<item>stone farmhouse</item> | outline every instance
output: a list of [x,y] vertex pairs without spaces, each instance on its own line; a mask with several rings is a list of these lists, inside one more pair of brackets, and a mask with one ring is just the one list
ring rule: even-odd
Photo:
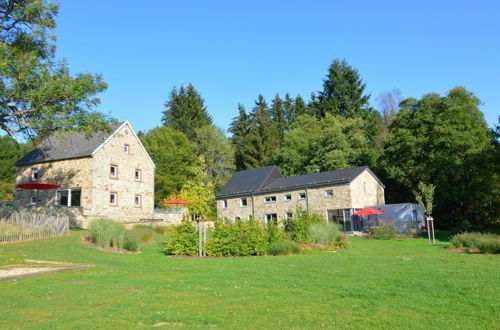
[[278,223],[289,217],[293,217],[298,208],[323,215],[326,221],[339,223],[343,226],[345,231],[352,231],[351,214],[357,210],[373,205],[385,205],[384,192],[384,186],[379,178],[366,166],[326,172],[319,172],[300,176],[288,177],[283,177],[276,166],[261,168],[236,172],[216,197],[218,216],[232,220],[241,219],[260,219],[266,222],[273,221]]
[[111,125],[109,131],[100,131],[89,137],[77,132],[51,136],[42,141],[37,148],[24,155],[17,163],[16,184],[38,181],[50,182],[60,185],[60,189],[35,191],[17,189],[16,200],[20,206],[30,206],[36,208],[48,208],[53,212],[70,212],[74,217],[77,226],[85,228],[91,219],[99,217],[106,217],[122,222],[129,222],[152,218],[154,210],[154,185],[155,165],[129,123],[127,121]]

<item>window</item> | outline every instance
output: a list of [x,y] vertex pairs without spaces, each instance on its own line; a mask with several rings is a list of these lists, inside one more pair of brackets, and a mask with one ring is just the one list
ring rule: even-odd
[[267,196],[269,197],[265,197],[265,203],[275,203],[276,201],[276,196]]
[[135,169],[135,173],[134,175],[135,181],[141,181],[142,179],[142,171],[139,169]]
[[330,198],[334,197],[333,196],[333,190],[326,190],[325,193],[325,197]]
[[116,165],[111,165],[110,168],[110,177],[113,178],[118,178],[118,166]]
[[235,221],[241,221],[242,220],[241,217],[237,216],[235,217]]
[[117,205],[117,195],[119,195],[115,192],[110,192],[110,197],[109,199],[110,205]]
[[36,205],[38,201],[38,200],[37,196],[31,196],[30,201],[30,205]]
[[299,200],[305,200],[306,198],[306,193],[299,193]]
[[228,205],[228,204],[227,200],[223,200],[223,209],[227,209]]
[[135,195],[134,202],[135,206],[138,207],[142,207],[142,196],[140,195]]
[[365,194],[366,192],[366,182],[363,182],[363,190]]
[[285,202],[289,202],[292,201],[292,195],[290,194],[288,194],[284,196],[284,200]]
[[36,168],[32,168],[31,173],[31,181],[38,181],[39,179],[39,170]]
[[130,146],[127,144],[125,144],[124,147],[124,152],[127,154],[131,153],[130,152]]
[[293,213],[291,212],[287,212],[286,214],[286,218],[289,219],[293,218]]
[[240,201],[240,205],[242,208],[247,207],[247,198],[241,198]]
[[73,188],[71,189],[58,189],[56,192],[56,205],[65,206],[77,206],[77,207],[81,206],[81,188]]
[[274,214],[266,214],[266,224],[270,223],[271,222],[275,222],[273,223],[277,224],[277,214],[273,213]]

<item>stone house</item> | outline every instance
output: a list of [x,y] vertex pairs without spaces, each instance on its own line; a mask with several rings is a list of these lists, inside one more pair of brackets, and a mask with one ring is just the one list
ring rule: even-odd
[[98,131],[90,137],[78,132],[51,136],[42,141],[36,148],[25,155],[16,163],[16,184],[38,181],[50,182],[60,185],[60,189],[35,191],[18,189],[15,194],[18,205],[40,208],[48,207],[53,212],[69,212],[75,216],[75,225],[86,228],[91,218],[106,217],[122,222],[129,222],[152,218],[154,210],[154,185],[155,165],[129,123],[127,121],[111,125],[109,131]]
[[284,177],[275,165],[261,168],[236,172],[216,197],[218,216],[232,220],[253,218],[262,220],[266,222],[270,221],[281,222],[285,219],[294,216],[298,209],[316,213],[323,215],[326,221],[339,223],[343,225],[345,231],[352,231],[351,214],[355,211],[371,205],[381,205],[385,204],[384,193],[384,186],[379,178],[366,166],[326,172],[319,172],[300,176]]

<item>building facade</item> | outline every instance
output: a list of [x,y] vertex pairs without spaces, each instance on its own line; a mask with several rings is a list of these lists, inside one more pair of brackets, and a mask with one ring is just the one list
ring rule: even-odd
[[299,209],[323,215],[326,221],[342,224],[346,231],[352,231],[351,214],[355,211],[371,205],[381,205],[385,204],[384,193],[384,185],[367,166],[327,172],[321,172],[295,177],[283,177],[275,165],[268,167],[238,172],[232,177],[217,196],[217,208],[219,217],[226,218],[231,220],[255,218],[266,222],[273,221],[280,223],[287,218],[294,216]]
[[111,130],[96,132],[91,138],[79,133],[64,134],[60,136],[51,136],[43,141],[38,147],[27,154],[17,162],[16,184],[38,181],[54,183],[61,187],[57,189],[36,191],[16,189],[16,199],[20,206],[49,207],[55,210],[73,210],[78,216],[77,225],[85,228],[92,218],[105,217],[122,222],[129,222],[152,218],[154,209],[154,182],[155,166],[139,139],[128,122],[111,125]]

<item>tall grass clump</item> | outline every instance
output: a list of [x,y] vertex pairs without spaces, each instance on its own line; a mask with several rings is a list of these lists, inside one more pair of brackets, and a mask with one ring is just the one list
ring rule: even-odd
[[294,242],[290,240],[282,240],[271,243],[268,247],[267,250],[267,254],[270,255],[283,255],[296,254],[300,253],[300,249],[298,245]]
[[345,234],[340,230],[338,225],[333,223],[313,223],[308,226],[307,231],[307,243],[329,245],[343,245],[345,238]]
[[381,221],[379,226],[373,228],[373,236],[378,239],[393,239],[397,237],[399,233],[399,232],[395,223],[394,222],[386,221]]
[[91,241],[95,244],[103,248],[127,249],[125,245],[132,247],[134,238],[127,236],[127,244],[125,244],[126,240],[126,231],[124,225],[116,222],[109,219],[103,218],[99,218],[91,221],[89,228],[89,236]]
[[464,233],[458,234],[452,237],[451,241],[451,245],[456,248],[462,249],[466,252],[471,252],[478,251],[484,253],[496,254],[500,253],[500,235],[490,233],[466,232]]

